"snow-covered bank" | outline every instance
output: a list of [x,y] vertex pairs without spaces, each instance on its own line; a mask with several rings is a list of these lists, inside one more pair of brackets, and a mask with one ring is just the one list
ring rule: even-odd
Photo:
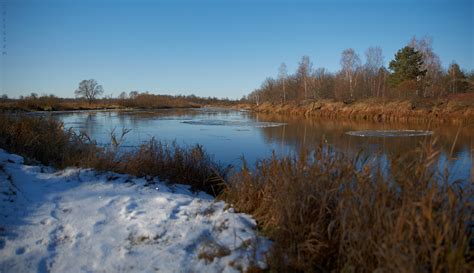
[[0,150],[0,272],[230,272],[247,268],[254,260],[258,266],[264,267],[264,255],[270,244],[268,240],[256,234],[254,220],[248,215],[236,213],[223,202],[215,202],[212,197],[204,193],[192,194],[186,186],[178,185],[168,186],[160,182],[150,183],[143,179],[111,173],[98,173],[94,171],[74,168],[58,172],[46,167],[25,165],[21,157]]

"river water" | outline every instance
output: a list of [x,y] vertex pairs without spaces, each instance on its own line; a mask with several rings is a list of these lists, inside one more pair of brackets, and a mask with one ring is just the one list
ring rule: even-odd
[[[294,154],[303,148],[312,149],[322,144],[327,144],[344,153],[356,153],[362,150],[364,155],[375,156],[381,161],[401,155],[410,154],[423,142],[436,140],[441,152],[439,163],[440,168],[448,170],[452,180],[461,179],[465,181],[472,181],[473,173],[474,132],[473,126],[446,125],[432,126],[425,124],[378,123],[342,120],[309,119],[299,116],[272,115],[235,110],[211,108],[199,109],[136,111],[104,111],[61,112],[49,114],[63,122],[67,128],[71,127],[75,130],[85,132],[100,145],[105,146],[110,145],[110,134],[114,129],[119,136],[123,128],[131,130],[126,136],[121,146],[122,149],[133,149],[153,138],[166,142],[176,141],[180,145],[188,146],[196,144],[200,144],[218,161],[224,164],[240,165],[242,156],[249,162],[254,162],[260,158],[271,156],[273,151],[276,155]],[[401,130],[417,130],[415,135],[408,132],[408,136],[397,133]],[[380,133],[380,129],[390,131],[385,135]],[[426,135],[419,131],[429,131]],[[352,131],[363,131],[356,134]]]

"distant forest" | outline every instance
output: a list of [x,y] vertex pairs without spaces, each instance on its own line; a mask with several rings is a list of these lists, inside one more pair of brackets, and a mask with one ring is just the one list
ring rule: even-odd
[[421,98],[435,98],[446,97],[462,93],[474,92],[474,71],[467,72],[462,70],[454,60],[447,69],[443,69],[439,58],[432,48],[432,39],[426,37],[421,39],[414,37],[406,46],[398,51],[388,68],[384,67],[384,59],[381,47],[370,47],[365,52],[365,63],[362,63],[360,56],[352,48],[346,49],[342,52],[340,61],[341,69],[333,74],[325,68],[314,68],[309,56],[303,56],[295,73],[289,75],[285,62],[279,67],[277,79],[268,77],[260,87],[241,100],[258,104],[265,102],[277,103],[294,102],[302,102],[306,100],[331,99],[348,102],[359,99],[370,98],[404,99]]

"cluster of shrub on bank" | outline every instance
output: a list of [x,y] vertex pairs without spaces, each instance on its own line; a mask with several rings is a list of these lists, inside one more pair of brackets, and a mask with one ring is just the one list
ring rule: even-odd
[[88,136],[65,129],[61,122],[42,117],[29,117],[22,115],[2,114],[0,118],[0,147],[10,152],[20,154],[33,161],[61,168],[69,166],[85,167],[130,174],[145,177],[158,177],[171,183],[189,184],[196,190],[203,190],[229,203],[238,210],[253,215],[262,231],[274,241],[273,247],[268,256],[270,270],[281,272],[367,272],[372,271],[391,272],[467,272],[473,269],[473,250],[472,189],[461,184],[448,183],[446,178],[437,177],[435,166],[439,153],[431,143],[425,143],[419,150],[390,162],[390,174],[384,173],[380,167],[367,162],[360,165],[360,158],[339,153],[328,147],[321,147],[313,152],[301,152],[298,157],[273,157],[259,161],[254,167],[249,167],[244,163],[242,168],[230,170],[219,165],[199,146],[185,148],[152,140],[133,151],[119,151],[116,146],[100,148]]
[[229,105],[233,105],[237,102],[226,99],[219,99],[210,97],[206,98],[198,97],[193,95],[187,96],[180,95],[176,96],[166,95],[157,95],[146,92],[141,92],[133,91],[128,94],[123,93],[118,97],[113,98],[111,97],[99,98],[92,100],[88,100],[84,98],[60,98],[53,95],[39,95],[35,93],[15,99],[8,98],[7,96],[0,97],[0,110],[9,111],[13,110],[26,111],[57,111],[80,110],[115,109],[123,109],[127,108],[142,109],[156,109],[179,108],[196,108],[208,105],[218,105],[222,106]]

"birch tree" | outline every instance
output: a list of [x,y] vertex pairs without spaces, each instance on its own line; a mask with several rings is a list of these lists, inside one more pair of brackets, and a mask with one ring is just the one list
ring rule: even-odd
[[309,79],[311,72],[312,68],[312,64],[309,57],[309,56],[304,55],[306,56],[303,56],[299,64],[297,72],[298,79],[302,82],[303,86],[304,94],[304,99],[308,99],[307,98]]
[[357,83],[356,74],[361,62],[359,57],[357,53],[351,48],[347,49],[345,49],[342,53],[341,59],[340,62],[345,79],[349,82],[349,86],[350,96],[353,99],[354,89]]
[[316,88],[314,90],[314,99],[318,99],[321,98],[322,92],[323,82],[327,73],[327,70],[324,68],[319,68],[315,70],[314,75],[314,80],[316,84]]
[[467,79],[465,73],[462,71],[457,63],[453,62],[449,67],[448,71],[449,83],[449,87],[450,91],[453,95],[460,92],[463,92],[468,89]]
[[366,50],[365,54],[366,58],[365,68],[370,86],[371,95],[379,97],[380,91],[379,86],[380,86],[379,82],[381,78],[379,74],[380,69],[383,65],[383,61],[382,48],[378,47],[370,47]]
[[282,86],[282,100],[284,104],[286,101],[286,83],[288,75],[287,74],[287,67],[285,63],[282,63],[280,66],[278,76]]
[[435,54],[432,47],[433,41],[431,37],[423,37],[422,39],[418,39],[415,37],[413,37],[408,46],[415,48],[414,49],[422,54],[422,58],[423,64],[421,68],[422,70],[426,70],[426,74],[424,78],[423,95],[425,97],[429,95],[433,96],[434,95],[432,91],[434,85],[439,84],[442,76],[441,62],[437,54]]

